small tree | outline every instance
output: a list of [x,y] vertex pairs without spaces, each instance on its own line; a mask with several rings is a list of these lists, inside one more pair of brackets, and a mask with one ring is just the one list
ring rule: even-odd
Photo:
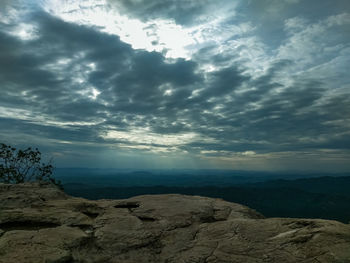
[[37,148],[33,149],[30,147],[24,150],[14,148],[5,144],[1,143],[0,146],[0,182],[17,184],[26,182],[35,181],[45,181],[50,182],[62,188],[61,182],[56,180],[52,176],[53,170],[53,166],[51,165],[51,161],[47,164],[41,162],[41,152]]

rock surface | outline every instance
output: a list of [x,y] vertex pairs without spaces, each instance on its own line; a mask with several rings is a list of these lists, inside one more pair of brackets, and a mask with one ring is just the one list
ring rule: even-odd
[[35,183],[16,185],[0,184],[0,263],[53,262],[162,262],[166,263],[265,262],[345,263],[350,261],[350,226],[336,221],[286,218],[265,218],[255,211],[244,206],[216,199],[194,196],[172,195],[140,196],[124,200],[102,200],[94,201],[71,197],[51,186]]

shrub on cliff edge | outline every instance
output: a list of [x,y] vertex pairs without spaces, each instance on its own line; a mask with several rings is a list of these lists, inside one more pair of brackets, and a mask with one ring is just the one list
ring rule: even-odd
[[55,179],[52,175],[53,171],[53,167],[50,162],[46,164],[41,161],[41,152],[37,148],[33,149],[29,147],[29,148],[22,150],[13,147],[0,142],[0,182],[6,183],[10,183],[15,184],[34,181],[49,182],[54,184],[62,188],[61,182]]

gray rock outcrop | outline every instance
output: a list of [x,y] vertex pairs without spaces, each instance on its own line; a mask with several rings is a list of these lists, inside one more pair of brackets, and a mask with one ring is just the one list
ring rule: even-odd
[[140,262],[188,263],[241,262],[268,262],[343,263],[350,262],[350,226],[336,221],[312,219],[275,218],[266,218],[250,208],[221,200],[196,196],[185,196],[176,194],[139,196],[123,200],[101,200],[95,201],[71,197],[52,186],[34,183],[15,185],[0,184],[0,263],[52,262]]

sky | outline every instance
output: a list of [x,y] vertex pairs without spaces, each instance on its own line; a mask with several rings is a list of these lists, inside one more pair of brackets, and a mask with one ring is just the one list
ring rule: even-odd
[[53,157],[56,167],[81,167],[155,169],[224,169],[269,171],[350,172],[350,0],[344,0],[145,0],[1,0],[0,5],[0,142],[20,147],[38,147],[47,157]]

